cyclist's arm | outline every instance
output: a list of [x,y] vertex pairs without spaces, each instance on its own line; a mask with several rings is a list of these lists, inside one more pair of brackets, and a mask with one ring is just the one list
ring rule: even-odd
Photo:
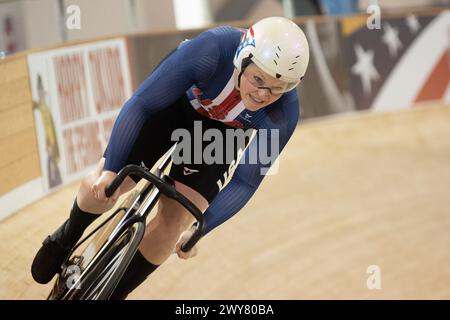
[[[253,150],[252,145],[258,144],[261,139],[261,135],[259,131],[255,138],[245,152],[230,182],[216,197],[212,202],[204,214],[205,220],[205,234],[215,228],[229,219],[243,208],[256,191],[263,179],[268,168],[268,164],[263,164],[259,162],[255,164],[248,163],[249,153]],[[273,115],[273,119],[268,119],[265,128],[279,128],[279,141],[280,153],[292,135],[298,121],[299,113],[299,105],[297,95],[296,95],[284,102],[290,104],[289,111],[289,115],[284,114],[283,117],[286,121],[280,126],[279,118],[280,114]],[[279,154],[276,153],[269,163],[273,164]],[[270,144],[272,137],[269,130],[268,139],[267,143]]]
[[182,45],[165,59],[143,83],[124,105],[115,121],[108,147],[104,170],[118,172],[124,165],[134,143],[144,123],[152,114],[169,106],[182,96],[194,83],[199,84],[207,81],[215,72],[219,58],[218,43],[213,33],[205,32]]

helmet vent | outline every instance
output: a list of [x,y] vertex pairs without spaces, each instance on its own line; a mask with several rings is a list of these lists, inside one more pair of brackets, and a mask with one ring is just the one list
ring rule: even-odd
[[276,61],[277,60],[273,60],[276,65],[278,65]]

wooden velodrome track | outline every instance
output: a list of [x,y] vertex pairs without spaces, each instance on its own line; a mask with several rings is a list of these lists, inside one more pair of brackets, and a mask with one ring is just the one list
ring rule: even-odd
[[[185,262],[173,256],[140,287],[130,295],[129,299],[417,299],[450,299],[450,107],[437,106],[420,108],[394,113],[349,115],[301,124],[283,153],[278,174],[268,178],[248,205],[235,217],[207,236],[200,244],[199,256]],[[0,223],[0,299],[44,299],[51,285],[44,286],[34,283],[29,272],[31,261],[42,240],[65,219],[78,184],[72,184],[11,216]],[[381,269],[381,290],[369,290],[365,284],[369,276],[366,272],[369,265],[378,265]]]

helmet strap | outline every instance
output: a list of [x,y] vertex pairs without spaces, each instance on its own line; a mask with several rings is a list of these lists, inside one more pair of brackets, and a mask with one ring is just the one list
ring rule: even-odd
[[252,63],[252,60],[253,54],[250,54],[249,56],[243,59],[242,58],[241,66],[241,70],[238,76],[238,88],[240,88],[240,83],[241,77],[246,68]]

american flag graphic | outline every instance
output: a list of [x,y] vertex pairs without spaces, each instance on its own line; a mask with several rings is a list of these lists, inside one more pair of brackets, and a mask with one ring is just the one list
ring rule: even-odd
[[381,18],[380,29],[368,29],[365,17],[358,22],[352,21],[353,17],[349,17],[347,21],[343,21],[342,30],[344,38],[346,57],[349,70],[350,90],[355,101],[357,109],[391,110],[411,107],[417,102],[436,100],[450,101],[450,71],[449,67],[450,53],[449,49],[450,39],[450,11],[445,11],[436,16],[419,16],[409,15],[405,17],[391,18]]

